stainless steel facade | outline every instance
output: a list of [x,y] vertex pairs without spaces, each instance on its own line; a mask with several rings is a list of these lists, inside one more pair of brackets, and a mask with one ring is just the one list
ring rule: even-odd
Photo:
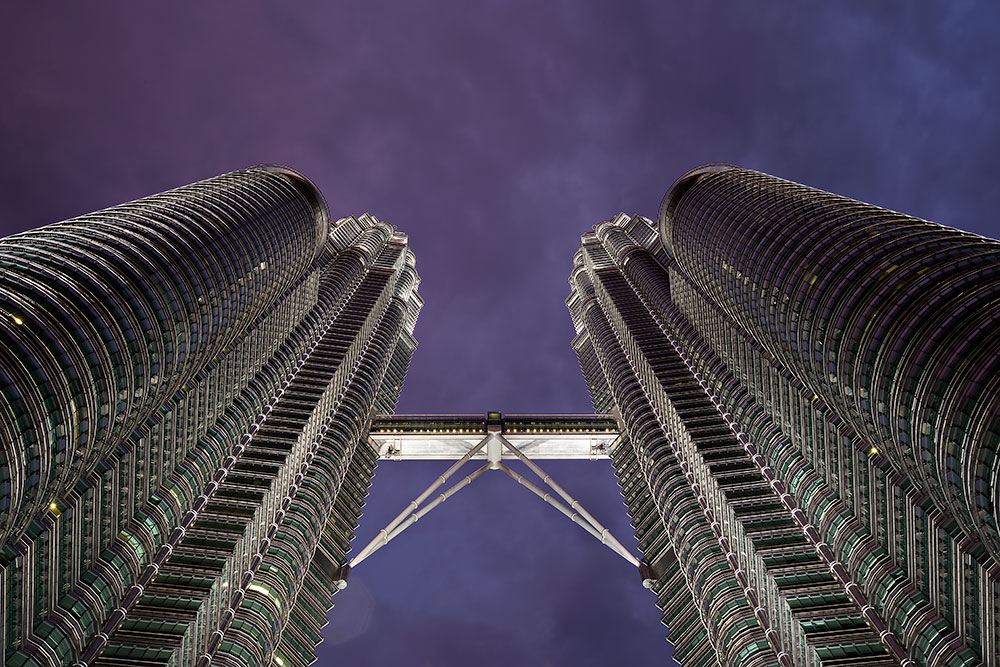
[[331,221],[321,195],[307,179],[287,168],[267,166],[243,170],[0,240],[0,614],[3,663],[10,665],[309,665],[378,455],[365,438],[372,413],[392,411],[416,342],[411,335],[421,304],[413,256],[404,234],[368,215]]
[[678,661],[685,665],[1000,665],[1000,243],[737,167],[710,166],[687,173],[667,192],[657,221],[621,215],[585,234],[574,261],[568,305],[578,334],[573,342],[598,415],[614,415],[621,435],[608,446],[608,417],[419,417],[371,417],[391,414],[414,349],[419,281],[405,235],[368,215],[331,221],[317,188],[291,169],[265,166],[234,173],[0,240],[0,656],[7,665],[305,665],[311,663],[331,597],[346,577],[347,551],[378,457],[454,458],[487,433],[482,455],[503,470],[501,441],[527,433],[538,457],[612,458],[644,558],[641,576],[656,594]]
[[675,183],[663,201],[658,222],[622,215],[584,235],[572,269],[569,306],[578,334],[573,341],[597,411],[619,414],[623,435],[611,454],[646,562],[644,567],[683,665],[1000,665],[1000,544],[997,511],[1000,489],[1000,243],[749,170],[723,165],[695,169]]

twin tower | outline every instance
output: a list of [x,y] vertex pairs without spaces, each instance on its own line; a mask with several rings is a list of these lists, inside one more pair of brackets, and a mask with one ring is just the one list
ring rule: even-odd
[[[369,215],[331,220],[319,190],[291,168],[262,165],[0,240],[0,665],[305,665],[311,663],[332,596],[346,581],[351,538],[378,459],[429,446],[509,471],[500,459],[512,454],[538,468],[515,444],[519,431],[551,441],[538,457],[581,454],[611,458],[639,541],[641,563],[593,521],[574,519],[634,563],[655,595],[682,665],[1000,665],[1000,243],[738,167],[709,165],[682,176],[665,196],[657,221],[621,215],[584,234],[570,273],[574,347],[598,414],[575,419],[490,415],[483,419],[391,416],[416,342],[411,334],[423,300],[407,236]],[[391,530],[411,523],[404,510]]]

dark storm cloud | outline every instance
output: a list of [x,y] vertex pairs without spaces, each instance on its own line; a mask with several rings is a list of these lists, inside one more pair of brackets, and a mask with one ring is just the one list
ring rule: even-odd
[[[320,185],[335,216],[371,211],[410,234],[427,304],[415,331],[420,343],[400,399],[403,412],[588,411],[591,406],[568,343],[574,333],[563,303],[571,261],[581,233],[621,211],[653,216],[669,183],[689,168],[710,161],[732,162],[995,237],[1000,191],[993,186],[1000,150],[997,9],[972,3],[514,3],[206,3],[178,6],[125,3],[17,3],[0,8],[0,82],[6,99],[0,115],[0,225],[7,234],[254,163],[283,161],[300,169]],[[321,646],[324,664],[634,665],[665,662],[668,651],[652,598],[627,566],[509,480],[487,475],[358,569],[374,599],[369,629],[352,640]],[[370,537],[435,476],[442,466],[382,464],[359,534]],[[551,466],[556,476],[622,538],[631,533],[609,470],[582,465]],[[349,610],[350,587],[339,604]]]

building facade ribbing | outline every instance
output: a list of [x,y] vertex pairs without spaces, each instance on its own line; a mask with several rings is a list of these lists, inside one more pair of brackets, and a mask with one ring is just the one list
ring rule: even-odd
[[685,665],[979,665],[1000,659],[1000,543],[997,520],[1000,426],[1000,243],[749,170],[713,165],[687,173],[667,192],[656,224],[642,217],[619,216],[584,235],[574,261],[568,305],[578,332],[573,343],[597,411],[618,414],[623,434],[611,454],[677,660]]
[[413,329],[421,304],[414,259],[404,234],[368,215],[331,221],[318,189],[288,168],[266,166],[243,170],[0,240],[0,562],[0,645],[7,665],[303,665],[310,664],[378,456],[365,439],[372,414],[392,411],[414,348]]

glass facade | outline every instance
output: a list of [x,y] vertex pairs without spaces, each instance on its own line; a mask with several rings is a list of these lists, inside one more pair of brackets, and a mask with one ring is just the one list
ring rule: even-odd
[[0,595],[5,665],[304,665],[312,662],[331,597],[378,457],[365,438],[372,413],[392,410],[416,343],[411,334],[421,305],[414,259],[404,234],[368,215],[331,221],[319,191],[304,177],[285,167],[262,165],[0,240],[0,443]]

